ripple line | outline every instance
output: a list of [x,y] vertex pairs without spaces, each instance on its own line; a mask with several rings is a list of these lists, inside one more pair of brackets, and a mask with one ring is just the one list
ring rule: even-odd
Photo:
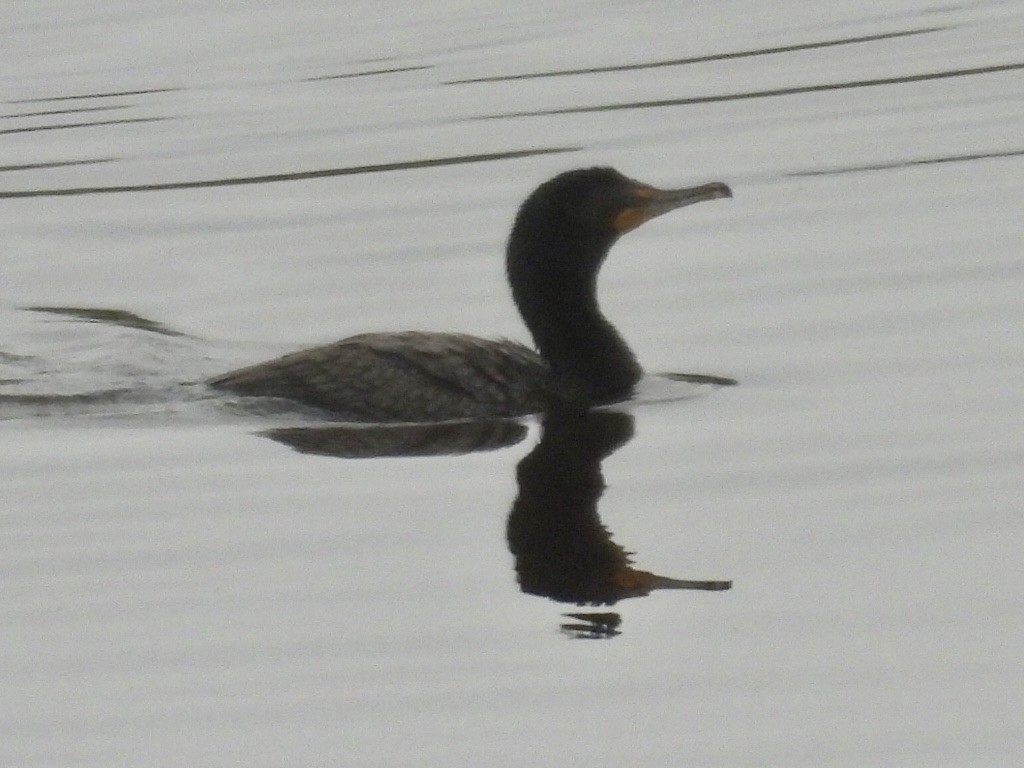
[[109,158],[103,158],[57,161],[42,162],[14,165],[0,166],[0,172],[19,171],[45,169],[49,169],[72,166],[88,165],[114,162],[119,159],[111,157]]
[[90,94],[72,95],[26,99],[9,100],[4,103],[19,104],[40,103],[115,97],[173,92],[184,90],[183,88],[177,87],[166,87],[164,88],[159,88],[136,90],[131,90],[112,92],[103,92]]
[[331,75],[327,75],[305,78],[300,82],[313,82],[330,80],[347,79],[379,75],[400,73],[423,70],[432,68],[432,66],[426,65],[411,66],[369,70]]
[[690,105],[773,97],[911,83],[1004,72],[1024,69],[1024,63],[1014,63],[876,79],[867,79],[835,83],[791,87],[717,95],[656,100],[520,112],[481,116],[473,119],[483,120],[516,117],[527,117],[571,114]]
[[110,105],[49,110],[43,110],[0,115],[0,119],[13,119],[29,117],[41,117],[68,114],[74,114],[128,109],[136,106],[131,104],[125,104],[121,105]]
[[444,85],[451,85],[511,81],[518,80],[639,70],[693,64],[802,51],[885,40],[942,31],[949,27],[930,27],[925,28],[884,33],[809,43],[803,43],[717,54],[712,54],[635,64],[612,65],[586,68],[558,70],[510,75],[491,76],[447,81]]
[[147,118],[130,118],[100,121],[96,121],[60,124],[35,126],[7,129],[0,129],[0,135],[4,135],[43,131],[58,130],[92,127],[162,121],[172,119],[165,117],[151,117]]
[[809,177],[873,171],[888,170],[924,165],[951,163],[1024,156],[1024,149],[983,152],[927,158],[922,158],[828,169],[822,169],[794,172],[786,175],[790,177]]
[[7,199],[135,192],[148,192],[232,186],[318,179],[338,176],[419,169],[494,161],[579,151],[579,147],[556,147],[437,158],[421,160],[318,170],[194,181],[115,186],[0,191],[0,199]]

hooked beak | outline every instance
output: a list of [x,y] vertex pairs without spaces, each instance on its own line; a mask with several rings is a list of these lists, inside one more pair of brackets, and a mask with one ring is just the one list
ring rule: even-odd
[[687,188],[671,190],[663,190],[641,184],[634,188],[634,201],[617,213],[613,220],[613,226],[621,234],[634,229],[650,219],[676,209],[704,201],[732,197],[732,192],[726,184],[719,182],[713,182],[708,184]]

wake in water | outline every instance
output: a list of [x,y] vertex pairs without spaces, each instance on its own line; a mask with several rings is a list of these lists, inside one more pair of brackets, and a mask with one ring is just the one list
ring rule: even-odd
[[181,382],[201,381],[212,361],[200,340],[123,310],[69,307],[27,307],[4,318],[9,334],[7,343],[18,347],[0,349],[0,419],[67,418],[87,416],[124,417],[181,413],[210,397],[203,386]]
[[[33,306],[3,313],[9,341],[17,347],[0,348],[0,420],[97,418],[112,419],[160,419],[170,417],[209,422],[258,418],[264,427],[268,419],[285,425],[322,425],[337,421],[329,413],[277,399],[228,395],[210,390],[204,382],[212,374],[232,364],[239,352],[121,309],[86,307]],[[638,405],[685,400],[737,382],[727,378],[668,373],[644,376],[631,400],[604,407],[613,410],[628,410]]]

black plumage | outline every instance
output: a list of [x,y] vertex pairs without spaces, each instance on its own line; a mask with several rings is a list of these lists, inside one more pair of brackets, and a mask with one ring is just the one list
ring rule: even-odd
[[329,411],[344,419],[365,422],[421,422],[468,418],[521,415],[543,410],[554,401],[586,406],[627,399],[643,372],[630,348],[600,310],[597,300],[597,274],[609,250],[620,235],[667,211],[701,201],[732,196],[728,186],[718,182],[681,190],[659,190],[628,178],[608,167],[568,171],[542,184],[525,200],[518,213],[507,245],[506,269],[514,300],[536,344],[537,352],[514,341],[484,339],[464,334],[411,332],[364,334],[290,354],[210,379],[210,386],[243,395],[283,398]]

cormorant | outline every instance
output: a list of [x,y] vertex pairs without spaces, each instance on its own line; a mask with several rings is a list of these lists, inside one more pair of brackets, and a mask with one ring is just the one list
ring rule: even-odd
[[332,412],[343,419],[361,422],[427,422],[466,418],[515,416],[538,412],[556,403],[585,407],[628,399],[643,372],[631,349],[598,308],[597,274],[610,248],[621,235],[666,212],[701,201],[731,197],[730,188],[721,181],[677,190],[662,190],[631,179],[608,167],[567,171],[540,185],[519,208],[507,246],[506,267],[513,298],[538,351],[508,339],[490,340],[463,334],[417,332],[369,333],[301,351],[215,377],[208,384],[242,395],[283,398]]

